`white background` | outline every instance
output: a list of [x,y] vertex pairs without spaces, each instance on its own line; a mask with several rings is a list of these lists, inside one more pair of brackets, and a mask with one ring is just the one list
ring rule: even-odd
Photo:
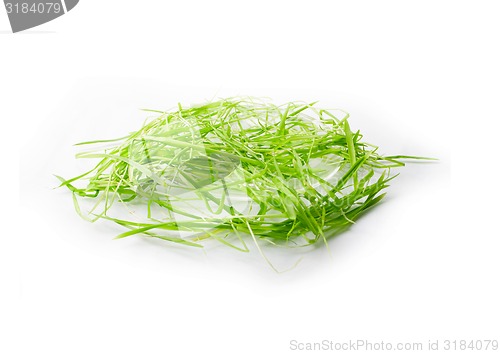
[[[430,339],[500,339],[499,272],[498,194],[497,131],[500,109],[499,4],[495,1],[179,1],[82,1],[71,12],[55,21],[19,34],[11,34],[6,13],[0,8],[0,102],[3,204],[0,255],[0,353],[290,353],[290,340],[309,342],[325,339],[339,341],[366,339],[375,342],[426,342]],[[348,232],[330,242],[331,258],[323,247],[301,254],[269,251],[283,269],[302,257],[302,262],[290,272],[275,274],[256,254],[241,254],[218,246],[202,252],[136,238],[112,240],[120,230],[105,223],[89,224],[75,215],[69,194],[54,188],[52,173],[67,175],[80,170],[72,144],[82,140],[120,136],[139,126],[144,117],[138,108],[169,108],[179,101],[186,104],[234,94],[270,96],[278,100],[321,100],[321,105],[344,108],[351,113],[351,124],[386,153],[428,155],[440,158],[440,163],[408,165],[391,185],[386,201],[359,220]]]

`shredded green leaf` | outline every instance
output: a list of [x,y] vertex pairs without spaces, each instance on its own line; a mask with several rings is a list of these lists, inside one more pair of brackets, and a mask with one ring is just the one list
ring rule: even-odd
[[[309,245],[320,241],[326,243],[328,238],[346,229],[366,210],[379,202],[385,196],[381,192],[392,178],[389,169],[405,165],[401,160],[418,157],[396,155],[384,157],[374,145],[363,142],[361,132],[352,132],[345,112],[315,108],[315,103],[293,102],[278,106],[266,101],[250,98],[229,98],[185,108],[180,105],[173,111],[146,110],[159,116],[124,138],[84,142],[77,145],[98,146],[93,150],[77,154],[77,158],[99,159],[90,171],[70,179],[57,178],[73,193],[76,212],[90,221],[101,219],[113,221],[128,229],[117,238],[140,234],[190,246],[201,247],[204,240],[212,239],[242,251],[248,251],[247,241],[265,240],[272,244],[292,247]],[[80,205],[82,199],[95,201],[89,212],[84,213]]]

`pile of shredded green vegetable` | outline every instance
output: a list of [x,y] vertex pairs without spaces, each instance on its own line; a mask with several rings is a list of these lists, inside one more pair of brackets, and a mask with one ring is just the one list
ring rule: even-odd
[[[324,242],[350,225],[361,213],[379,202],[385,196],[381,192],[395,176],[388,175],[391,167],[405,166],[401,160],[412,156],[381,156],[376,146],[363,142],[359,131],[351,131],[346,112],[319,109],[314,105],[295,102],[277,106],[266,101],[250,98],[231,98],[185,108],[181,106],[169,112],[152,111],[157,117],[145,123],[141,129],[120,139],[86,142],[77,145],[92,145],[95,149],[77,154],[78,158],[99,159],[94,168],[83,174],[67,180],[60,177],[61,185],[72,191],[76,209],[80,215],[92,221],[100,219],[110,220],[128,229],[119,238],[137,234],[202,248],[201,240],[213,239],[243,251],[249,251],[246,242],[266,241],[273,244],[294,247]],[[81,208],[81,199],[95,201],[87,212]]]

